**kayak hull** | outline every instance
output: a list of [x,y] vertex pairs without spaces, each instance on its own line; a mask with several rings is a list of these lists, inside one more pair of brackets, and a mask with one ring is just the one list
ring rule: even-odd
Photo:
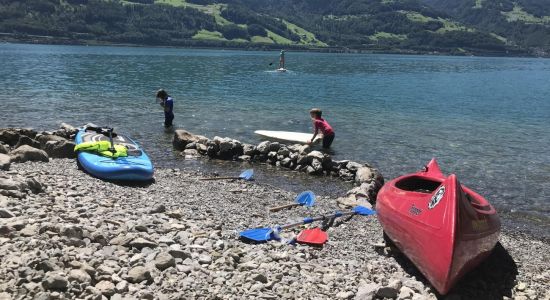
[[442,174],[436,161],[432,160],[425,171],[399,177],[385,184],[378,194],[376,207],[379,219],[386,234],[394,243],[418,268],[440,294],[445,295],[458,280],[484,260],[491,252],[498,241],[501,223],[493,206],[477,193],[459,183],[455,174],[446,177]]
[[[129,154],[127,157],[111,158],[99,155],[91,152],[79,151],[77,158],[80,166],[90,174],[101,179],[127,181],[148,181],[153,178],[154,170],[152,163],[147,155],[136,142],[125,136],[119,135],[113,139],[115,143],[125,145],[129,150]],[[106,136],[93,132],[80,130],[77,134],[75,140],[76,144],[88,141],[96,141],[108,139]]]

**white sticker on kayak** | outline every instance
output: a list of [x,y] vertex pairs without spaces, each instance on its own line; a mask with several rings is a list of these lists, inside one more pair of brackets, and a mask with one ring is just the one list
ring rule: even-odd
[[433,209],[441,200],[442,199],[445,192],[445,187],[443,186],[441,186],[432,197],[428,205],[429,210],[430,209]]

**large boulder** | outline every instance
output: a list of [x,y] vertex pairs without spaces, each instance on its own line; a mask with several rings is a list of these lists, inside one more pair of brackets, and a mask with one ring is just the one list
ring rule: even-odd
[[76,144],[72,141],[66,140],[62,140],[58,141],[47,141],[43,148],[48,155],[53,158],[76,158],[76,153],[74,150]]
[[37,161],[48,162],[49,158],[46,152],[42,150],[32,147],[28,145],[24,145],[14,150],[9,154],[12,162],[16,162]]
[[5,154],[1,153],[0,154],[0,170],[9,170],[11,164],[11,160],[9,156]]
[[66,123],[61,123],[60,128],[52,133],[55,135],[68,139],[73,139],[73,138],[76,134],[78,131],[78,129],[73,126]]
[[24,145],[28,145],[35,148],[40,148],[40,143],[37,141],[27,136],[23,135],[21,135],[17,143],[14,147],[16,149]]
[[187,131],[182,129],[179,129],[174,132],[173,143],[174,148],[178,150],[183,151],[184,150],[186,145],[193,142],[198,143],[205,144],[208,140],[206,137],[198,135],[193,134]]
[[246,155],[251,156],[251,157],[255,155],[257,151],[256,146],[249,144],[243,144],[243,154]]
[[31,138],[31,139],[36,137],[37,132],[32,129],[18,128],[6,128],[4,129],[0,129],[0,142],[3,142],[11,146],[15,146],[19,140],[20,136],[27,136]]
[[7,154],[9,151],[9,147],[5,145],[2,143],[0,143],[0,154]]
[[256,148],[256,150],[261,154],[266,154],[270,152],[270,142],[268,141],[262,141]]
[[355,182],[358,184],[366,183],[375,182],[381,186],[382,185],[384,181],[383,177],[379,171],[377,169],[369,167],[364,166],[357,169],[355,177]]
[[346,168],[350,171],[354,173],[360,168],[364,166],[363,165],[359,163],[351,161],[350,161],[346,164]]
[[67,139],[61,136],[55,135],[48,132],[41,132],[43,133],[37,135],[36,138],[36,140],[40,143],[41,147],[45,147],[46,143],[52,141],[56,142],[67,141]]

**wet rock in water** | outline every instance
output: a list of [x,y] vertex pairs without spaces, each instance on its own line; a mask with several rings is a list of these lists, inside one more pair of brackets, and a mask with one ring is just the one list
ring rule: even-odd
[[14,147],[16,149],[24,145],[27,145],[36,148],[40,148],[40,143],[37,141],[27,136],[24,135],[19,137],[18,141]]
[[11,160],[9,156],[5,154],[1,153],[0,154],[0,170],[6,170],[6,171],[10,169],[11,164]]
[[24,145],[10,152],[10,157],[13,162],[18,162],[37,161],[48,162],[49,160],[47,153],[45,151],[32,147],[28,145]]
[[64,140],[59,141],[50,141],[46,142],[43,148],[45,152],[50,156],[48,157],[57,158],[76,158],[76,153],[74,150],[76,144],[72,141]]
[[187,131],[182,129],[179,129],[174,132],[173,143],[174,148],[178,150],[182,151],[185,149],[186,145],[193,142],[198,143],[205,143],[207,139],[206,137],[198,135],[193,134]]

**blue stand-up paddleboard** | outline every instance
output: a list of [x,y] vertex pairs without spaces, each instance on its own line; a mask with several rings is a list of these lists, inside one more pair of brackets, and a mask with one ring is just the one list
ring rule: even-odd
[[[135,181],[147,181],[152,179],[154,170],[151,160],[139,145],[131,139],[125,136],[117,134],[112,134],[112,141],[114,145],[124,145],[127,149],[127,156],[114,158],[104,156],[97,153],[86,151],[79,151],[77,158],[82,168],[92,175],[101,179],[112,180]],[[95,129],[86,128],[79,131],[76,136],[75,141],[77,145],[87,142],[111,141],[107,132]]]

